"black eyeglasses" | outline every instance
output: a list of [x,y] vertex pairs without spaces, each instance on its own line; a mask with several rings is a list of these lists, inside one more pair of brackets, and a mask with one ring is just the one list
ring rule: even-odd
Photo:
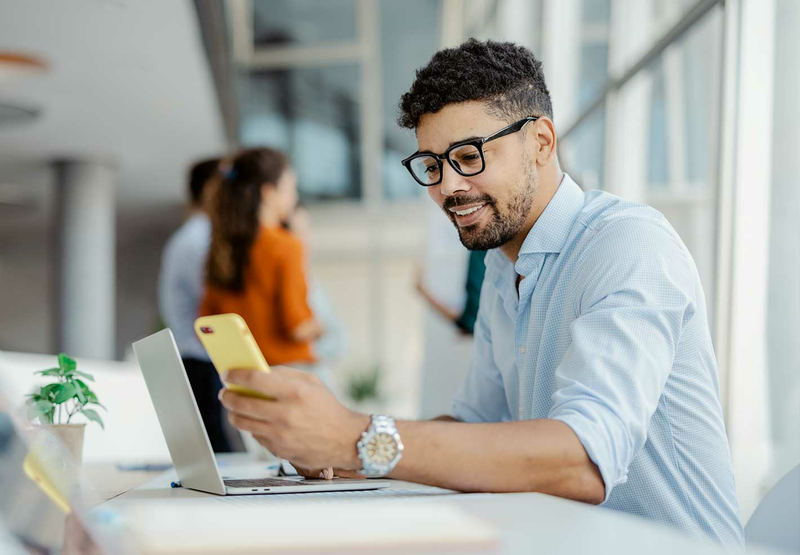
[[538,117],[530,116],[516,122],[486,137],[462,142],[453,145],[441,155],[429,152],[421,152],[413,154],[401,162],[420,185],[427,187],[439,184],[442,180],[443,170],[443,161],[446,159],[452,168],[461,175],[466,177],[478,175],[485,170],[485,158],[482,146],[491,141],[519,131],[529,122],[536,121]]

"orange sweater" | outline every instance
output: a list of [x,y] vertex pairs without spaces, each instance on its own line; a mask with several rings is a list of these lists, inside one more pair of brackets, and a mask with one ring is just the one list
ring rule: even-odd
[[303,249],[301,242],[294,236],[281,228],[262,228],[252,248],[248,267],[245,271],[243,292],[234,292],[208,284],[200,310],[200,315],[235,313],[243,317],[269,364],[278,365],[296,362],[314,362],[310,342],[299,342],[292,339],[291,332],[299,325],[313,317],[307,302]]

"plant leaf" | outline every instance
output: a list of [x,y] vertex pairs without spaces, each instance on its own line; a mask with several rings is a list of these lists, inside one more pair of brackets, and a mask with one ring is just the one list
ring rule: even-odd
[[79,401],[81,405],[85,405],[88,401],[81,387],[75,387],[76,396],[77,396]]
[[58,355],[58,360],[59,366],[63,373],[69,373],[75,371],[77,366],[76,361],[67,355],[63,353]]
[[37,418],[43,414],[39,409],[35,403],[28,404],[27,413],[27,418],[31,421]]
[[57,405],[63,403],[76,395],[76,386],[72,383],[64,383],[61,389],[55,397],[54,401]]
[[78,386],[77,388],[78,394],[81,404],[85,404],[92,401],[92,400],[96,400],[96,396],[93,391],[89,388],[87,384],[81,380],[76,378],[74,381]]
[[101,416],[95,411],[96,410],[83,408],[79,411],[90,420],[96,422],[100,425],[103,430],[104,426]]
[[93,375],[80,371],[75,370],[75,371],[71,374],[83,377],[88,380],[93,381],[95,381]]
[[41,388],[39,395],[44,399],[49,399],[51,395],[55,396],[61,388],[63,384],[57,383],[53,383],[45,386]]
[[50,397],[49,400],[54,401],[54,400],[58,394],[62,391],[65,385],[63,382],[58,382],[60,383],[52,384],[56,387],[53,387],[50,393]]
[[29,404],[27,410],[27,418],[31,421],[39,417],[41,413],[40,412],[37,408],[35,404]]
[[44,376],[61,376],[62,374],[61,369],[59,368],[52,368],[46,370],[35,372],[35,374],[38,374]]
[[94,400],[95,401],[89,401],[88,405],[89,404],[100,406],[102,408],[107,411],[108,410],[103,404],[98,401]]
[[32,420],[38,417],[44,417],[48,414],[46,413],[50,413],[54,410],[54,406],[52,402],[44,400],[40,400],[29,404],[27,414],[29,420]]

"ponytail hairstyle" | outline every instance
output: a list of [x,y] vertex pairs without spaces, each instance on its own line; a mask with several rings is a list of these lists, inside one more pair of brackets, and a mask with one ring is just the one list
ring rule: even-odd
[[289,166],[287,157],[281,152],[270,148],[254,148],[242,151],[233,158],[228,169],[223,172],[222,180],[212,199],[210,210],[212,229],[211,241],[207,260],[206,277],[209,285],[240,293],[244,288],[244,276],[250,260],[250,253],[260,228],[259,216],[262,199],[262,185],[276,186],[280,178]]

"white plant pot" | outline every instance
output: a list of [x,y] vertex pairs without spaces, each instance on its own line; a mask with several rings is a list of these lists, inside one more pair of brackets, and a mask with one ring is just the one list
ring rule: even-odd
[[75,493],[80,484],[80,477],[84,437],[86,424],[47,424],[33,426],[32,435],[32,451],[39,460],[46,472],[52,474],[51,478],[66,497],[71,498]]

